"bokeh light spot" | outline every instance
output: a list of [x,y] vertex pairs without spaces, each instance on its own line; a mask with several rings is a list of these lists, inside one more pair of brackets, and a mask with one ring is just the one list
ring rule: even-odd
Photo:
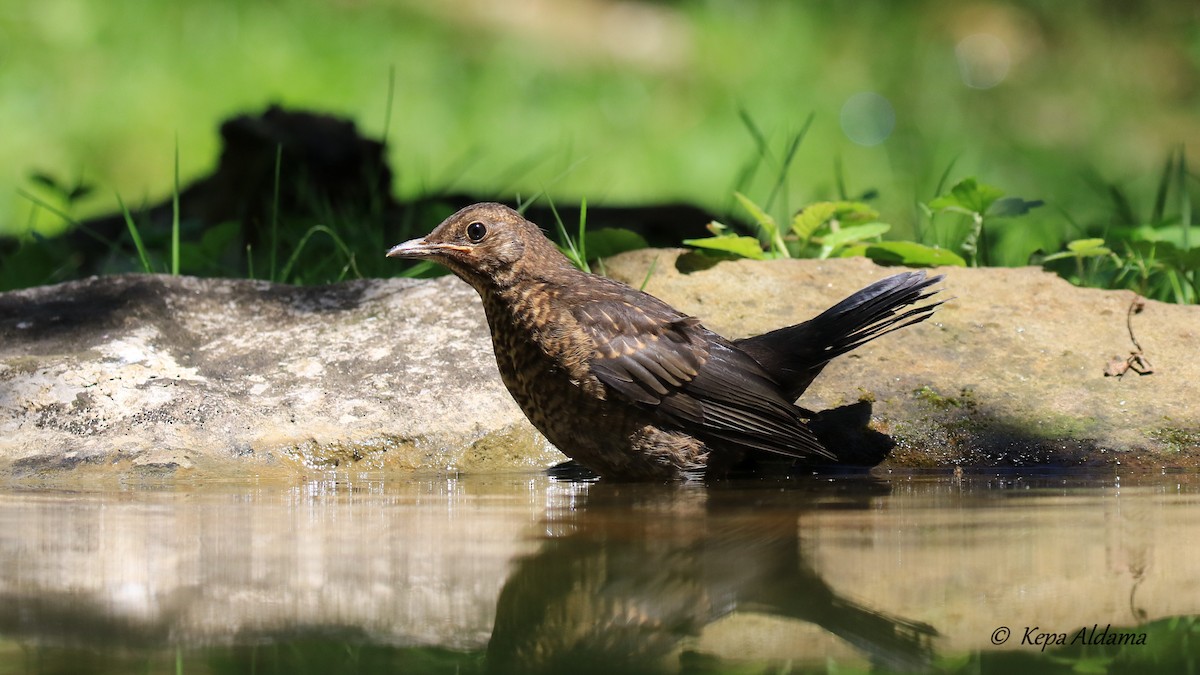
[[841,128],[847,137],[855,143],[864,146],[873,146],[883,143],[891,134],[895,126],[895,111],[889,100],[880,94],[868,91],[855,94],[848,98],[842,107],[840,115]]
[[1011,53],[1004,41],[991,33],[975,33],[965,37],[956,45],[955,52],[963,82],[969,87],[977,89],[989,89],[998,85],[1006,78],[1012,63]]

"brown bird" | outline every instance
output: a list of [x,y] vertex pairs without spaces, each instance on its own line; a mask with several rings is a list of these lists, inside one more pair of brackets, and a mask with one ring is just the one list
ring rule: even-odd
[[697,318],[683,314],[657,298],[616,281],[577,270],[537,226],[502,204],[485,203],[469,206],[452,215],[426,236],[394,246],[387,256],[438,261],[475,288],[482,298],[502,381],[527,417],[559,450],[601,476],[632,481],[722,474],[749,453],[771,453],[829,464],[837,460],[804,423],[809,413],[793,404],[829,360],[879,336],[927,318],[939,303],[909,307],[937,292],[927,289],[942,277],[927,278],[923,272],[900,273],[867,286],[810,321],[733,342],[705,328]]

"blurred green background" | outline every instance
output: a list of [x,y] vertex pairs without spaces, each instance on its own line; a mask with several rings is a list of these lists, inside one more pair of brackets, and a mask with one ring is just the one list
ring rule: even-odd
[[[787,174],[787,209],[836,196],[839,179],[851,195],[878,190],[875,205],[900,239],[919,237],[917,201],[928,201],[948,166],[951,180],[968,176],[1047,205],[996,231],[991,264],[1025,264],[1034,250],[1058,251],[1066,241],[1101,231],[1122,215],[1112,196],[1119,193],[1141,218],[1150,212],[1168,155],[1177,147],[1200,148],[1200,3],[1048,0],[969,2],[934,0],[836,2],[536,0],[317,0],[236,1],[43,0],[0,4],[0,233],[59,232],[64,222],[17,192],[45,196],[28,176],[38,170],[69,184],[81,178],[98,189],[69,208],[75,218],[117,210],[116,192],[127,202],[156,201],[171,195],[176,142],[184,184],[212,169],[218,152],[218,122],[275,103],[346,115],[369,137],[387,136],[396,192],[401,199],[444,190],[530,195],[544,189],[559,202],[644,203],[683,200],[728,213],[737,176],[760,159],[739,111],[753,119],[778,155],[811,114],[814,120]],[[766,198],[772,172],[763,169],[746,191],[754,199]],[[388,115],[389,72],[394,69],[395,101]]]

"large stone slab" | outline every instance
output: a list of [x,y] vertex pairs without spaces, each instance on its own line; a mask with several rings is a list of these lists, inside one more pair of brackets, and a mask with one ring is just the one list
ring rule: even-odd
[[334,468],[387,469],[504,468],[541,466],[562,458],[530,428],[500,382],[476,294],[455,279],[358,281],[327,287],[292,287],[253,281],[136,275],[97,278],[0,295],[0,462],[16,476],[86,466],[105,471],[149,473],[187,469],[233,475]]
[[[474,291],[456,279],[355,281],[326,287],[290,287],[255,281],[138,275],[100,278],[0,294],[0,470],[13,477],[101,472],[129,476],[301,473],[333,468],[495,470],[548,465],[563,458],[527,424],[499,382],[480,304]],[[1132,293],[1080,289],[1038,269],[945,269],[947,303],[931,321],[882,339],[834,362],[800,403],[818,409],[864,400],[872,402],[875,427],[899,441],[889,464],[900,466],[1051,464],[1190,468],[1200,456],[1200,407],[1193,392],[1200,373],[1200,308],[1148,302],[1132,323],[1154,374],[1105,377],[1106,363],[1132,349],[1125,322]],[[806,319],[858,288],[891,272],[866,260],[729,262],[686,276],[675,269],[676,250],[627,253],[607,262],[608,274],[639,285],[657,258],[647,289],[731,338],[749,335]]]
[[[880,339],[830,364],[800,403],[817,410],[861,399],[873,401],[877,428],[893,435],[900,444],[889,462],[907,466],[970,465],[1133,465],[1141,467],[1193,467],[1200,456],[1200,403],[1195,394],[1200,375],[1200,307],[1145,301],[1143,310],[1131,318],[1134,332],[1155,372],[1149,375],[1105,376],[1110,360],[1127,358],[1133,348],[1127,326],[1128,309],[1137,296],[1131,292],[1078,288],[1040,268],[936,269],[946,277],[941,296],[950,300],[927,322]],[[673,265],[678,252],[637,251],[609,262],[608,273],[629,283],[641,283],[656,256],[658,260],[646,290],[705,320],[710,328],[732,337],[752,335],[809,318],[850,293],[892,271],[863,258],[724,263],[700,273],[681,275]]]

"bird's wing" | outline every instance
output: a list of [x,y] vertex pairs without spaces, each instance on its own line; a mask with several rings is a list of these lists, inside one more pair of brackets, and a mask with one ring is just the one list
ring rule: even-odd
[[616,293],[580,300],[572,310],[575,319],[593,341],[594,349],[588,368],[616,397],[654,412],[668,425],[704,439],[798,457],[818,455],[833,459],[799,417],[799,410],[782,398],[778,386],[756,361],[701,325],[699,320],[680,313],[648,295],[629,289],[628,293]]

